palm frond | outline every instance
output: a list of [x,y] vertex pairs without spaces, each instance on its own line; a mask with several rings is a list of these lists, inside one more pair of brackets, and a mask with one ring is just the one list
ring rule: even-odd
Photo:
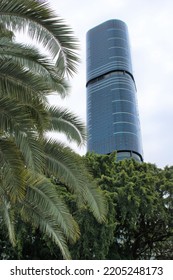
[[[19,148],[20,152],[23,157],[24,163],[28,168],[31,168],[36,171],[40,171],[43,170],[44,164],[44,159],[43,150],[41,144],[38,140],[39,135],[34,130],[34,126],[40,124],[40,122],[37,124],[32,115],[27,112],[26,108],[17,101],[17,100],[6,97],[0,97],[0,131],[8,138],[12,139],[16,145],[14,148]],[[45,117],[42,121],[46,121]],[[39,113],[37,109],[37,115]],[[6,143],[7,145],[10,143]]]
[[54,13],[49,7],[47,3],[43,1],[42,2],[35,0],[11,0],[10,2],[7,0],[1,0],[0,5],[0,18],[3,23],[9,28],[13,30],[21,31],[28,30],[28,33],[31,38],[36,40],[41,43],[50,51],[54,58],[59,56],[61,61],[61,67],[63,64],[63,70],[71,75],[76,71],[76,67],[79,61],[78,56],[76,52],[78,49],[78,45],[77,40],[74,36],[71,28],[66,25],[61,18],[57,17]]
[[15,230],[14,223],[15,223],[14,214],[13,210],[11,208],[10,203],[6,197],[5,196],[1,196],[0,201],[0,213],[7,228],[8,232],[9,238],[13,246],[15,246],[16,242],[15,234]]
[[57,244],[61,252],[64,259],[70,260],[71,258],[71,256],[68,248],[67,243],[64,237],[59,229],[48,223],[45,222],[47,221],[43,221],[43,222],[40,226],[41,231],[45,233],[49,238]]
[[16,130],[14,140],[16,144],[16,146],[20,149],[22,156],[23,156],[26,167],[33,170],[33,172],[38,172],[42,173],[45,167],[45,157],[42,145],[38,138],[35,137],[35,133],[33,132],[27,132],[27,134]]
[[4,38],[0,38],[0,57],[2,58],[6,57],[8,61],[10,58],[17,63],[31,70],[36,73],[38,72],[43,75],[46,75],[53,72],[53,73],[58,75],[57,71],[54,67],[54,63],[49,59],[41,54],[35,47],[27,45],[13,41],[10,41],[3,37]]
[[69,86],[65,80],[65,79],[59,76],[58,69],[51,60],[47,59],[45,56],[41,55],[37,49],[33,47],[29,46],[25,46],[24,44],[19,44],[15,42],[7,40],[5,39],[7,38],[0,38],[0,58],[4,60],[10,61],[15,64],[25,68],[26,69],[38,75],[43,76],[52,88],[52,91],[56,91],[60,96],[64,98],[66,96],[67,96],[69,90]]
[[36,176],[32,176],[28,177],[27,182],[27,191],[25,199],[22,202],[22,212],[21,212],[23,219],[32,223],[34,227],[40,228],[42,232],[51,237],[51,238],[60,248],[63,254],[66,258],[70,258],[67,247],[66,240],[75,241],[79,236],[79,229],[77,224],[72,216],[69,211],[66,205],[58,195],[56,188],[48,179],[38,174]]
[[16,150],[16,145],[10,140],[4,137],[0,137],[0,162],[1,176],[2,182],[6,187],[6,191],[10,196],[11,200],[14,201],[23,199],[23,198],[25,194],[25,177],[26,175],[25,170],[25,166],[20,152],[17,148]]
[[45,140],[44,145],[44,149],[46,157],[46,169],[45,171],[48,176],[54,175],[56,178],[56,176],[71,189],[72,192],[77,191],[75,192],[80,193],[82,188],[84,187],[82,185],[83,179],[80,185],[80,183],[78,169],[79,162],[78,162],[77,158],[72,150],[68,147],[67,147],[63,144],[52,139],[48,139],[50,140]]
[[1,24],[0,22],[0,28],[1,40],[2,38],[5,39],[7,42],[7,40],[10,41],[14,38],[14,33],[6,28],[5,27],[2,22]]
[[[97,187],[96,187],[94,182],[92,180],[89,187],[85,189],[86,193],[83,193],[83,199],[87,205],[88,205],[90,210],[93,214],[97,220],[98,222],[103,223],[106,219],[108,209],[107,208],[107,202],[105,197],[102,191]],[[89,183],[88,184],[89,186]]]
[[0,95],[0,131],[5,132],[11,134],[13,134],[15,129],[16,128],[23,131],[23,132],[27,133],[27,129],[31,129],[34,125],[34,123],[31,119],[29,114],[28,113],[24,108],[24,106],[20,104],[17,100],[8,97],[2,96],[1,97],[1,92]]
[[0,89],[2,92],[11,93],[11,92],[17,96],[18,96],[18,92],[24,94],[26,99],[28,94],[32,95],[34,99],[34,96],[41,98],[43,99],[41,100],[46,100],[45,98],[47,94],[52,93],[52,89],[51,87],[45,79],[39,75],[34,74],[18,65],[14,64],[11,60],[6,61],[8,60],[2,59],[4,60],[0,60]]
[[31,207],[33,206],[28,203],[28,204],[25,203],[22,210],[22,216],[25,217],[24,220],[28,222],[36,228],[39,228],[41,232],[48,236],[59,248],[65,260],[66,259],[71,259],[71,257],[67,244],[65,237],[62,232],[57,226],[53,224],[43,216],[41,212],[34,208]]
[[60,108],[53,106],[52,105],[49,109],[50,119],[50,131],[52,130],[64,133],[69,141],[74,141],[79,145],[85,144],[86,138],[86,131],[85,126],[81,120],[75,115],[68,110],[66,109]]
[[38,174],[34,177],[32,176],[27,180],[27,184],[30,186],[27,188],[26,200],[30,201],[32,203],[33,207],[35,207],[47,217],[51,222],[56,224],[63,232],[67,238],[75,242],[78,237],[79,233],[79,229],[77,224],[72,216],[69,211],[69,210],[65,204],[62,200],[58,195],[56,188],[50,181],[50,180],[45,177]]
[[17,129],[22,131],[26,133],[29,131],[33,131],[34,128],[37,129],[40,134],[42,134],[44,130],[48,129],[50,122],[49,117],[49,113],[47,109],[47,102],[42,100],[38,97],[32,98],[32,95],[25,98],[23,92],[15,92],[19,96],[15,96],[14,91],[8,93],[0,91],[0,131],[5,131],[10,133],[14,133],[14,130]]
[[83,165],[81,158],[77,155],[70,149],[66,147],[61,143],[59,143],[53,140],[49,139],[45,144],[46,162],[46,171],[49,176],[53,175],[57,178],[68,187],[71,192],[76,194],[79,199],[89,206],[90,209],[96,218],[99,222],[104,221],[106,215],[107,209],[106,201],[101,191],[97,188]]

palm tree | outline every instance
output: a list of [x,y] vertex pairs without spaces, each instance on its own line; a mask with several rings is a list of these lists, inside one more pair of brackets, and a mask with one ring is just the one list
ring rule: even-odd
[[78,43],[76,39],[73,35],[71,28],[64,24],[63,20],[61,18],[57,17],[44,0],[41,1],[37,0],[19,0],[15,1],[1,0],[0,7],[0,20],[5,24],[7,28],[11,28],[15,32],[26,31],[29,36],[34,40],[40,43],[49,50],[52,56],[55,60],[55,63],[58,67],[59,75],[66,73],[72,75],[77,69],[77,65],[79,61],[79,58],[76,51],[78,50]]
[[[101,193],[96,187],[87,172],[80,157],[62,143],[53,139],[47,139],[47,134],[50,130],[64,133],[70,141],[74,141],[79,145],[83,145],[86,140],[85,128],[82,122],[72,113],[68,110],[60,107],[50,106],[48,99],[49,94],[55,92],[62,97],[66,96],[69,88],[65,76],[74,74],[79,60],[77,53],[77,44],[70,28],[63,23],[62,19],[56,17],[44,1],[40,2],[35,0],[16,0],[12,1],[2,0],[0,4],[0,110],[0,215],[8,229],[10,241],[15,245],[15,222],[18,215],[25,221],[30,223],[47,235],[58,245],[64,257],[68,259],[70,255],[67,245],[67,240],[75,241],[79,236],[79,228],[64,202],[58,194],[57,186],[53,184],[50,178],[53,176],[67,186],[68,190],[76,194],[79,200],[87,204],[99,222],[104,220],[106,212],[105,202]],[[37,48],[14,42],[14,32],[24,30],[33,39],[43,44],[49,51],[51,59],[41,54]]]

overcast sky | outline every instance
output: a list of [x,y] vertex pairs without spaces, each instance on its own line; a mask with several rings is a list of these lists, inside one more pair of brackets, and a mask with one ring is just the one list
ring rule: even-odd
[[[134,76],[137,87],[137,97],[138,101],[144,153],[144,161],[154,163],[159,167],[163,167],[167,165],[173,165],[173,0],[89,0],[49,0],[50,5],[56,12],[60,16],[71,26],[80,42],[81,48],[81,57],[82,61],[78,73],[71,82],[72,89],[70,98],[62,101],[61,105],[68,107],[85,121],[86,119],[86,90],[85,86],[86,80],[86,66],[85,61],[86,39],[86,32],[91,28],[109,19],[119,19],[124,21],[128,26],[131,45],[131,50]],[[83,155],[86,150],[76,150]]]

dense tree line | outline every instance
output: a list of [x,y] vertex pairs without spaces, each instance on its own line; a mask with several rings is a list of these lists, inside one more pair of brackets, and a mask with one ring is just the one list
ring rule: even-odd
[[139,163],[133,160],[127,160],[116,162],[114,154],[107,156],[100,156],[91,154],[86,157],[87,164],[92,171],[101,189],[109,193],[114,206],[115,214],[114,218],[115,224],[113,231],[113,237],[108,251],[105,255],[105,259],[148,259],[152,258],[159,259],[168,259],[173,257],[172,253],[173,245],[173,186],[173,167],[165,167],[163,170],[150,163]]
[[[116,162],[116,154],[104,155],[88,154],[83,157],[83,161],[95,179],[98,186],[104,193],[104,195],[107,200],[108,214],[105,223],[101,224],[96,221],[86,205],[80,204],[76,196],[68,193],[65,185],[61,184],[60,193],[70,208],[73,215],[79,226],[81,234],[79,240],[74,244],[69,244],[70,251],[73,259],[173,259],[173,222],[172,218],[173,214],[173,167],[158,168],[154,165],[149,163],[139,163],[133,160],[125,160]],[[33,231],[32,229],[26,230],[24,225],[24,232],[21,239],[23,251],[20,251],[20,257],[25,259],[62,259],[61,254],[55,245],[38,231]],[[12,249],[6,245],[8,248],[7,252]],[[56,183],[60,183],[54,179]],[[14,250],[14,258],[16,253]]]

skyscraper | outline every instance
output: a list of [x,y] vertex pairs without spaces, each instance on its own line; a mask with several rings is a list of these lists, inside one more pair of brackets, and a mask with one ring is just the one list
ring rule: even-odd
[[87,91],[87,116],[88,138],[87,148],[89,152],[93,151],[99,154],[108,154],[114,151],[117,151],[117,159],[134,158],[139,161],[143,161],[143,157],[138,109],[136,98],[136,87],[133,75],[130,50],[128,34],[128,30],[126,24],[119,20],[109,20],[99,25],[88,31],[87,36],[87,81],[86,85]]

